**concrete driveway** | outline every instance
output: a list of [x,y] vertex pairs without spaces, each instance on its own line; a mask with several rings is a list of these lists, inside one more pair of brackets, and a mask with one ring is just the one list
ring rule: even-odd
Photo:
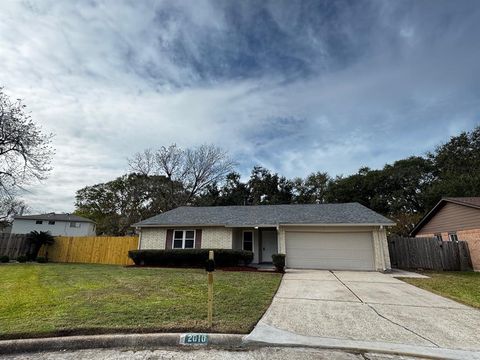
[[433,348],[443,348],[469,350],[480,350],[480,311],[405,283],[388,275],[374,272],[300,270],[290,270],[285,274],[280,287],[270,307],[248,339],[254,341],[264,341],[270,336],[274,342],[281,343],[283,337],[294,339],[294,335],[303,339],[331,339],[339,344],[346,340],[361,344],[376,343],[393,349],[395,344]]

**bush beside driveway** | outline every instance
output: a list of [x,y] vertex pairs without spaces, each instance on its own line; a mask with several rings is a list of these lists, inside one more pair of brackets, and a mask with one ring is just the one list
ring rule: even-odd
[[[61,264],[12,264],[0,266],[0,339],[10,338],[118,332],[210,331],[207,327],[207,284],[205,271],[200,269],[173,269],[129,268],[105,265]],[[232,272],[216,271],[215,276],[215,311],[213,332],[248,333],[267,309],[280,282],[281,275],[261,272]]]

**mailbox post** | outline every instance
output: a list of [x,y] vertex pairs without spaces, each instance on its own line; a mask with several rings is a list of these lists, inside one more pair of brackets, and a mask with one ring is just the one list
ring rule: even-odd
[[213,317],[213,271],[215,270],[214,253],[213,251],[209,251],[209,258],[206,263],[206,267],[208,283],[208,325],[210,329],[212,327]]

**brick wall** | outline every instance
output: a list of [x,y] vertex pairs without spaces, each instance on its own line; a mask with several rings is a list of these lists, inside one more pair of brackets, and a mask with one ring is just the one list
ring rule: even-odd
[[475,270],[480,270],[480,229],[476,229],[472,230],[467,230],[457,231],[457,235],[459,239],[467,242],[468,243],[471,257],[473,266]]
[[216,227],[206,227],[202,229],[202,248],[215,248],[232,249],[233,244],[232,243],[232,228]]
[[[232,228],[216,227],[206,227],[202,229],[202,235],[201,248],[217,248],[232,249]],[[143,228],[141,232],[140,243],[140,249],[165,249],[166,235],[167,228]]]
[[[476,270],[480,270],[480,229],[475,229],[471,230],[462,230],[456,231],[457,236],[460,241],[467,241],[469,249],[473,267]],[[441,233],[443,241],[449,241],[448,231]],[[422,235],[417,235],[417,237],[434,237],[434,234],[420,234]]]
[[140,241],[139,245],[140,249],[165,249],[166,233],[166,229],[162,228],[143,228],[141,232]]

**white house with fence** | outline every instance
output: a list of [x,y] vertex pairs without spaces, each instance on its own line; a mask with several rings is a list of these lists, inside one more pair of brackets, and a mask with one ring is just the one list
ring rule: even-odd
[[27,234],[33,231],[48,231],[54,236],[95,236],[96,232],[96,226],[95,222],[89,219],[72,214],[64,213],[46,213],[48,214],[29,215],[15,216],[12,226],[11,233],[14,234]]

